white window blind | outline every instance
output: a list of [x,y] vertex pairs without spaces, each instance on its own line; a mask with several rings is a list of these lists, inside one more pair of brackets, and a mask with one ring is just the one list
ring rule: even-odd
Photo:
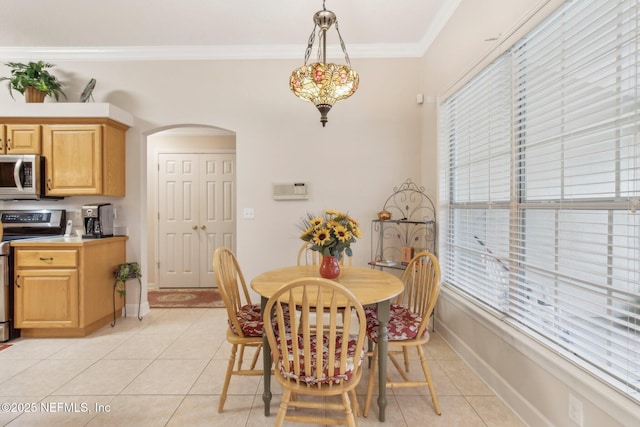
[[635,400],[640,402],[640,113],[638,88],[640,69],[638,0],[597,0],[586,2],[568,2],[440,106],[441,217],[440,252],[444,280],[491,308],[511,324],[526,331]]

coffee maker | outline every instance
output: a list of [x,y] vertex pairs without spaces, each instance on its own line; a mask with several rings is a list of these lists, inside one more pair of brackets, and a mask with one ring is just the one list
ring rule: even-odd
[[99,203],[101,204],[83,205],[82,210],[84,225],[84,231],[83,238],[100,238],[113,236],[113,206],[109,203]]

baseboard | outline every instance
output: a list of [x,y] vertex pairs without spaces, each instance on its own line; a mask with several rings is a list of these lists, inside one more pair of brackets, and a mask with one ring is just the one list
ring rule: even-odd
[[576,425],[568,416],[569,396],[577,398],[583,405],[584,420],[589,420],[588,425],[627,426],[640,424],[640,406],[631,400],[558,354],[488,312],[455,290],[443,287],[436,311],[438,332],[462,358],[527,425],[542,426]]
[[[128,303],[126,306],[126,317],[138,317],[138,311],[140,308],[140,316],[143,317],[147,314],[150,313],[150,309],[149,304],[147,300],[144,300],[139,307],[138,303]],[[123,314],[124,317],[124,311]]]
[[[475,373],[479,375],[501,400],[527,425],[534,426],[546,426],[553,427],[553,424],[526,399],[490,365],[482,358],[478,354],[474,349],[451,328],[449,328],[445,320],[437,316],[437,331],[444,339],[472,369]],[[442,310],[438,308],[435,315],[439,315]]]

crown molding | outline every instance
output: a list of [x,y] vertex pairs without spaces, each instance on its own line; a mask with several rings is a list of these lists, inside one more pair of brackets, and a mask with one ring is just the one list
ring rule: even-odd
[[437,13],[431,25],[429,26],[427,31],[419,43],[419,49],[422,53],[420,56],[424,55],[452,16],[463,0],[449,0],[444,3],[442,7],[438,9]]
[[[223,46],[142,46],[48,47],[0,47],[0,61],[27,61],[35,59],[50,61],[145,61],[168,60],[221,60],[304,59],[305,45],[225,45]],[[424,51],[419,44],[378,44],[374,45],[351,45],[347,47],[350,58],[386,58],[419,57],[423,55]],[[340,58],[344,56],[340,47],[336,45],[329,45],[327,49],[327,56],[333,58]]]

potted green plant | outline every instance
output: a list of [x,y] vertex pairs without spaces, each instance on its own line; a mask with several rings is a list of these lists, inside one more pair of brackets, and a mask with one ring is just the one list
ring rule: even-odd
[[8,81],[7,85],[10,93],[13,99],[13,89],[24,95],[26,102],[43,102],[46,96],[53,96],[58,101],[60,95],[66,96],[62,90],[62,83],[46,69],[54,67],[55,65],[41,61],[25,63],[9,62],[5,64],[11,69],[11,77],[1,77],[0,81]]
[[117,289],[118,293],[122,296],[126,295],[126,280],[133,278],[138,278],[142,277],[140,265],[136,261],[131,263],[125,263],[119,264],[118,269],[114,271],[114,277],[117,285]]

